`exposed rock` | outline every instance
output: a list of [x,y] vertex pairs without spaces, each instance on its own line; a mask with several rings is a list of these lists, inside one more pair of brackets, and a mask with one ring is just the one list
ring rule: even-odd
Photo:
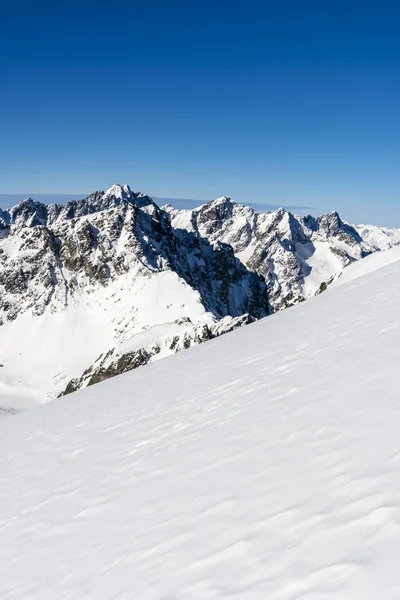
[[210,241],[195,233],[171,227],[169,215],[157,207],[148,196],[133,193],[128,186],[114,186],[107,192],[96,192],[84,200],[70,202],[67,206],[44,205],[31,199],[25,200],[12,209],[1,212],[5,235],[0,240],[0,316],[3,321],[15,319],[17,315],[30,309],[36,315],[40,315],[48,308],[54,311],[64,309],[74,294],[88,292],[99,286],[104,286],[133,269],[142,274],[171,270],[198,292],[205,308],[219,319],[227,315],[236,316],[249,312],[258,318],[268,314],[266,286],[262,278],[249,271],[235,256],[231,246],[218,241]]
[[[205,324],[193,324],[190,319],[184,318],[177,320],[175,325],[181,326],[182,332],[172,336],[166,335],[156,343],[151,343],[141,347],[127,351],[117,347],[100,356],[93,364],[85,370],[81,377],[70,380],[66,387],[58,396],[63,396],[82,388],[95,384],[147,364],[162,354],[164,356],[178,352],[232,331],[242,326],[253,322],[257,319],[248,314],[236,318],[226,317],[209,326]],[[131,341],[133,349],[135,347],[136,341],[134,336]],[[128,346],[126,341],[124,347]]]
[[208,203],[194,210],[175,210],[170,205],[165,208],[171,216],[172,224],[198,233],[212,242],[221,241],[231,245],[237,257],[251,270],[261,275],[266,282],[271,310],[280,310],[301,301],[319,292],[322,283],[336,277],[346,266],[376,250],[386,249],[400,243],[400,230],[361,226],[357,228],[342,220],[336,212],[316,218],[311,216],[297,217],[283,209],[259,214],[254,209],[235,203],[227,196]]
[[[325,290],[346,265],[370,253],[400,243],[400,231],[367,226],[353,227],[334,212],[320,217],[297,217],[282,209],[261,214],[226,197],[208,203],[192,211],[175,210],[170,206],[159,208],[148,195],[133,192],[128,186],[113,185],[107,192],[97,191],[84,199],[61,205],[45,205],[28,198],[10,210],[0,210],[0,347],[12,347],[15,360],[7,360],[1,375],[29,389],[36,385],[35,396],[51,398],[60,393],[66,394],[211,339],[277,310],[291,306]],[[32,355],[32,332],[45,333],[46,344],[38,340],[38,361]],[[46,382],[39,385],[38,369]],[[25,351],[15,346],[15,339],[19,340]],[[45,366],[49,360],[55,373]]]

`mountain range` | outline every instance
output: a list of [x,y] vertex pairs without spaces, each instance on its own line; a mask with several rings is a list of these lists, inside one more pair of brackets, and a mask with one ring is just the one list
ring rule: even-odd
[[210,339],[305,300],[324,291],[341,273],[346,266],[374,252],[386,250],[400,243],[400,230],[349,224],[335,212],[316,218],[310,216],[298,217],[283,209],[262,213],[223,197],[191,210],[180,210],[168,205],[160,208],[148,195],[133,192],[128,186],[113,185],[109,190],[95,192],[84,199],[71,201],[65,205],[47,205],[27,198],[11,209],[0,210],[0,392],[4,404],[10,407],[22,405],[32,399],[41,402],[92,384]]

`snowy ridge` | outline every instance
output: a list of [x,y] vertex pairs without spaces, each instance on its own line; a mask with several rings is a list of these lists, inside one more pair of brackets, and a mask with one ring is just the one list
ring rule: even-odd
[[191,600],[293,600],[298,599],[397,600],[400,586],[400,493],[399,412],[397,366],[400,341],[400,261],[395,262],[290,309],[182,353],[57,400],[35,410],[0,421],[0,598],[18,600],[90,599]]
[[391,248],[395,245],[400,244],[400,230],[391,228],[371,226],[372,225],[359,225],[356,229],[365,243],[377,250],[386,250]]
[[177,319],[174,323],[166,323],[153,327],[122,342],[107,352],[100,355],[96,361],[85,370],[81,377],[71,379],[59,396],[65,395],[97,383],[155,361],[190,347],[210,340],[235,330],[239,327],[249,324],[256,320],[248,314],[237,317],[226,317],[215,322],[210,321],[193,324],[190,319],[186,318]]
[[368,274],[373,273],[378,270],[400,260],[400,245],[384,252],[377,252],[367,257],[362,261],[353,264],[346,268],[334,282],[331,287],[336,287],[352,281]]
[[316,218],[310,216],[298,217],[283,209],[260,214],[250,207],[238,204],[227,197],[222,197],[191,211],[176,210],[169,206],[164,207],[170,213],[173,225],[195,231],[211,241],[219,240],[231,245],[237,257],[250,269],[262,275],[267,283],[270,302],[274,310],[279,310],[313,296],[323,289],[348,265],[372,252],[388,249],[400,243],[400,230],[366,226],[356,227],[342,220],[336,212]]

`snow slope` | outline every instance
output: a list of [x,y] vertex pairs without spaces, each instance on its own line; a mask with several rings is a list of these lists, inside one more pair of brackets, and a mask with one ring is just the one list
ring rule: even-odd
[[396,263],[233,333],[19,415],[0,420],[0,597],[4,600],[209,600],[213,599],[262,600],[398,600],[400,587],[400,465],[398,367],[400,340],[400,262]]
[[360,225],[355,227],[364,242],[376,249],[381,250],[391,249],[394,243],[400,244],[400,229],[381,227],[370,225]]
[[392,263],[400,260],[400,246],[395,247],[382,252],[378,252],[371,255],[356,263],[350,265],[341,273],[340,277],[333,282],[332,287],[335,287],[351,281],[380,269]]
[[132,273],[123,278],[116,279],[106,287],[100,287],[90,294],[79,297],[62,311],[48,312],[36,318],[26,312],[13,321],[5,323],[0,330],[0,361],[3,365],[0,371],[0,403],[14,407],[15,395],[22,395],[38,402],[49,400],[64,388],[71,378],[79,376],[98,356],[128,339],[133,339],[145,329],[168,322],[173,324],[183,313],[194,321],[211,322],[213,317],[206,312],[199,299],[199,295],[174,273],[169,271],[155,273],[149,278]]

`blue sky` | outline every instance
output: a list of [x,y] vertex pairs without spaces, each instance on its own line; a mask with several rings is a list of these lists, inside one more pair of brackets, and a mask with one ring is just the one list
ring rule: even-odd
[[335,209],[351,221],[400,226],[400,35],[400,2],[389,1],[279,2],[138,1],[84,2],[18,2],[1,8],[0,31],[1,102],[0,121],[0,193],[87,193],[120,182],[156,196],[203,199],[229,195],[239,201],[315,206],[317,213]]

